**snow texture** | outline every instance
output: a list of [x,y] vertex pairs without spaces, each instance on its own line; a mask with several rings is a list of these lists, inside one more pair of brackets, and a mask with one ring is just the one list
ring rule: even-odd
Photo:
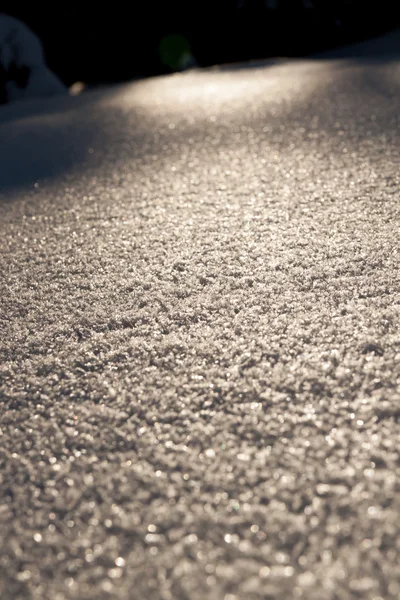
[[1,99],[4,103],[18,100],[67,94],[67,89],[57,76],[47,68],[41,42],[35,34],[22,22],[5,14],[0,14],[0,75]]
[[400,596],[400,428],[400,273],[399,269],[400,47],[398,35],[391,38],[390,56],[297,61],[242,69],[201,71],[153,79],[85,95],[5,107],[0,136],[0,599],[4,600],[397,600]]

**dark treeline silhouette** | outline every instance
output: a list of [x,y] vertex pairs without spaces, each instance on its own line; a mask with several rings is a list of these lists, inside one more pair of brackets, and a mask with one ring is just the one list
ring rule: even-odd
[[90,83],[118,81],[177,70],[193,63],[189,58],[189,52],[200,66],[276,56],[299,56],[328,49],[379,34],[398,25],[400,21],[400,3],[386,0],[182,0],[155,2],[150,0],[127,3],[109,3],[109,7],[72,1],[51,5],[8,2],[1,2],[1,10],[26,22],[40,37],[44,45],[49,66],[68,84],[78,80]]

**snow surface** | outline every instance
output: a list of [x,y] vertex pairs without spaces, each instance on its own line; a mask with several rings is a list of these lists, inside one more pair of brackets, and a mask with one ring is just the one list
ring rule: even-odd
[[55,98],[4,107],[0,136],[0,593],[1,600],[361,600],[397,600],[400,596],[399,524],[400,288],[399,254],[400,188],[400,43],[392,38],[389,57],[305,60],[239,70],[207,71],[157,78],[71,98]]

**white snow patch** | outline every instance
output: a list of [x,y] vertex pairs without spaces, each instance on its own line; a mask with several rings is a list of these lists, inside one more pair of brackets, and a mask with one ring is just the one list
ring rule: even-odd
[[6,102],[12,102],[23,99],[53,96],[68,93],[67,88],[53,72],[49,70],[45,63],[43,47],[39,39],[24,23],[13,17],[0,13],[0,87],[3,87],[3,95]]

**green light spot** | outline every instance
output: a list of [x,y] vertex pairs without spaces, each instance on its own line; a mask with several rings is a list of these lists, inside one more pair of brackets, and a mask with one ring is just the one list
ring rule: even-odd
[[190,64],[192,57],[188,40],[183,35],[169,35],[162,38],[159,47],[159,53],[162,63],[174,70],[180,70],[185,68]]

